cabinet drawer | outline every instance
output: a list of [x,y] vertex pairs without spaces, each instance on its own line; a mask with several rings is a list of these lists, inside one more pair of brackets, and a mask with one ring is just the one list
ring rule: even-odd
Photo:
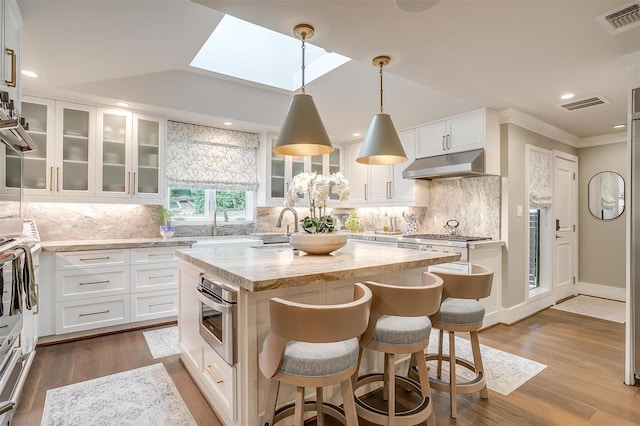
[[131,294],[131,321],[133,322],[174,316],[178,314],[178,289],[155,292],[151,292],[135,294]]
[[58,253],[56,256],[56,269],[59,270],[106,266],[127,265],[129,262],[129,250],[97,250],[95,251],[88,251],[74,252]]
[[137,249],[131,249],[131,264],[152,263],[159,263],[176,262],[180,259],[175,254],[175,250],[181,248],[189,248],[185,246],[186,247],[165,247],[159,248]]
[[131,293],[146,291],[173,289],[177,289],[178,285],[178,269],[177,265],[165,267],[164,265],[153,264],[149,265],[133,265],[131,268]]
[[221,410],[229,419],[236,420],[236,394],[236,368],[226,363],[208,344],[203,342],[204,347],[202,373],[205,383],[210,393],[214,396],[214,400],[221,405],[216,405],[216,410]]
[[56,334],[61,334],[129,323],[129,295],[120,295],[122,296],[96,298],[61,302],[57,302],[56,317]]
[[129,293],[128,268],[93,268],[88,274],[86,270],[75,270],[58,272],[56,279],[56,301],[61,302],[67,300],[83,299],[89,297],[98,297],[116,295]]

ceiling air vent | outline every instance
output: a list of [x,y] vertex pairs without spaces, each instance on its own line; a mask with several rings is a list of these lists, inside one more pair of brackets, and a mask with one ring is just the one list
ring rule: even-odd
[[586,98],[558,105],[557,106],[567,111],[573,111],[577,110],[596,106],[604,104],[609,102],[607,99],[601,96],[594,96]]
[[634,2],[624,5],[616,9],[599,16],[597,19],[611,34],[615,35],[631,29],[640,26],[640,1],[634,1]]

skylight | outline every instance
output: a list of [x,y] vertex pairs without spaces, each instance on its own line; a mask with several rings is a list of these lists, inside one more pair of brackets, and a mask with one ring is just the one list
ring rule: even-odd
[[[231,16],[225,15],[193,60],[190,65],[205,70],[295,92],[301,87],[301,41],[291,36],[287,36]],[[328,53],[324,49],[306,42],[305,47],[305,85],[342,65],[352,59],[335,53]]]

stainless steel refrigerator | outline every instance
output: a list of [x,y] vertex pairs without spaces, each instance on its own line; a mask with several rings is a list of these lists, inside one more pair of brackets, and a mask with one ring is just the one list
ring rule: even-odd
[[633,347],[634,351],[633,362],[633,370],[636,384],[640,384],[640,87],[632,90],[631,154],[632,161],[631,174],[631,251],[630,255],[631,263],[630,267],[631,299],[631,316]]

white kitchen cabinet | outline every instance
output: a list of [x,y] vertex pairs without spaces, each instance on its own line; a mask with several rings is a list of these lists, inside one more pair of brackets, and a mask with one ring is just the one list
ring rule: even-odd
[[1,30],[0,39],[0,46],[2,46],[2,57],[0,60],[1,75],[0,84],[0,89],[9,93],[10,99],[13,99],[16,107],[20,107],[20,98],[21,94],[20,87],[21,73],[20,61],[21,57],[20,46],[21,29],[23,22],[16,0],[1,0],[0,5],[0,26]]
[[399,133],[399,137],[409,161],[392,165],[367,165],[356,162],[362,142],[345,146],[347,177],[349,181],[350,191],[349,203],[359,206],[409,206],[424,205],[426,198],[422,193],[421,183],[413,179],[405,179],[401,176],[403,171],[415,157],[415,132],[413,128]]
[[[267,192],[268,200],[268,205],[282,206],[288,191],[289,185],[293,177],[300,173],[308,171],[313,171],[319,174],[327,175],[341,171],[342,160],[341,159],[342,147],[334,145],[334,150],[330,154],[310,156],[291,156],[278,154],[269,149],[268,158],[269,175],[267,180],[269,184]],[[277,135],[270,134],[268,137],[271,149],[276,144]],[[329,201],[338,199],[337,194],[330,194]],[[302,195],[299,199],[306,200],[306,195]]]
[[466,151],[477,149],[485,149],[485,171],[489,174],[499,174],[499,121],[496,113],[485,108],[467,113],[458,115],[422,126],[416,129],[417,142],[416,147],[416,158],[421,158]]
[[[43,273],[55,279],[49,283],[43,296],[48,303],[43,304],[43,335],[62,334],[80,331],[87,331],[104,327],[165,318],[178,315],[178,261],[174,250],[185,247],[163,247],[159,248],[145,248],[75,251],[54,253],[45,251],[43,258]],[[54,324],[46,324],[48,320]]]
[[97,168],[97,196],[103,198],[163,199],[164,179],[160,179],[160,170],[163,170],[164,154],[163,150],[166,130],[166,123],[164,119],[147,115],[135,114],[127,111],[107,109],[98,109],[97,163],[101,166]]

